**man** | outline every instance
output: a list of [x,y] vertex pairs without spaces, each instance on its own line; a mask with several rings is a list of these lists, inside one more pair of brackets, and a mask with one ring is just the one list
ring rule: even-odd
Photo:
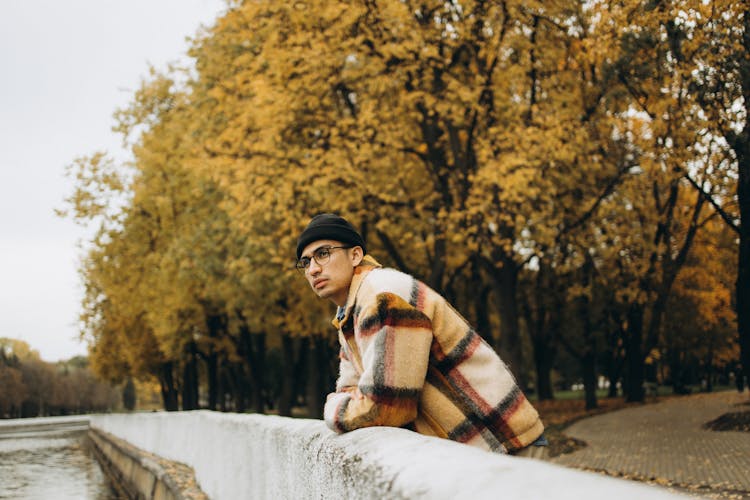
[[546,450],[542,424],[536,411],[527,400],[508,369],[492,349],[440,295],[413,277],[393,269],[383,268],[367,254],[364,239],[349,222],[335,214],[322,214],[313,218],[299,237],[296,251],[297,263],[315,293],[339,306],[333,324],[339,330],[340,353],[340,371],[335,393],[329,394],[324,411],[325,422],[333,431],[344,432],[368,426],[406,427],[422,434],[447,438],[493,451],[542,458]]

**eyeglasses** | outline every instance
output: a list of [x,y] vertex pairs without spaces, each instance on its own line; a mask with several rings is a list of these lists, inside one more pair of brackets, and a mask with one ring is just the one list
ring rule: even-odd
[[312,257],[301,257],[296,263],[296,268],[303,273],[307,271],[313,258],[318,265],[323,266],[329,262],[332,250],[339,249],[346,249],[353,248],[350,246],[324,246],[317,249],[313,252]]

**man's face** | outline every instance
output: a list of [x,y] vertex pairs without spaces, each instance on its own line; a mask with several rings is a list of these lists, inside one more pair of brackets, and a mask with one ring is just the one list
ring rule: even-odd
[[[319,240],[306,245],[300,257],[310,259],[309,267],[305,271],[305,277],[315,293],[322,298],[327,298],[333,301],[337,306],[345,306],[355,267],[361,262],[363,255],[361,247],[347,248],[339,248],[346,245],[336,240]],[[312,256],[329,253],[327,257],[319,260],[325,261],[322,265]],[[330,250],[325,251],[326,247]]]

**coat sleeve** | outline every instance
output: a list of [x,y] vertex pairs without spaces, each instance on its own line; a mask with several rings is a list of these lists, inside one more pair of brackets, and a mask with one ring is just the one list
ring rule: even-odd
[[421,391],[425,380],[433,335],[431,322],[428,317],[397,295],[383,292],[363,306],[358,317],[358,329],[356,345],[361,355],[362,371],[356,386],[348,390],[340,390],[347,386],[337,384],[337,393],[329,395],[324,412],[326,423],[333,431],[344,432],[368,426],[403,426],[415,420]]
[[356,387],[359,381],[359,376],[351,361],[347,356],[345,350],[341,347],[339,357],[340,361],[339,370],[339,376],[336,382],[336,392],[348,392],[352,390],[352,388]]

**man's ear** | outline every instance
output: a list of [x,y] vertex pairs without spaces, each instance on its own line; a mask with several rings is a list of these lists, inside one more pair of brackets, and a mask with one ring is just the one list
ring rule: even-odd
[[362,261],[364,256],[364,253],[362,247],[358,246],[353,246],[352,249],[351,258],[352,256],[352,263],[354,267],[358,266]]

